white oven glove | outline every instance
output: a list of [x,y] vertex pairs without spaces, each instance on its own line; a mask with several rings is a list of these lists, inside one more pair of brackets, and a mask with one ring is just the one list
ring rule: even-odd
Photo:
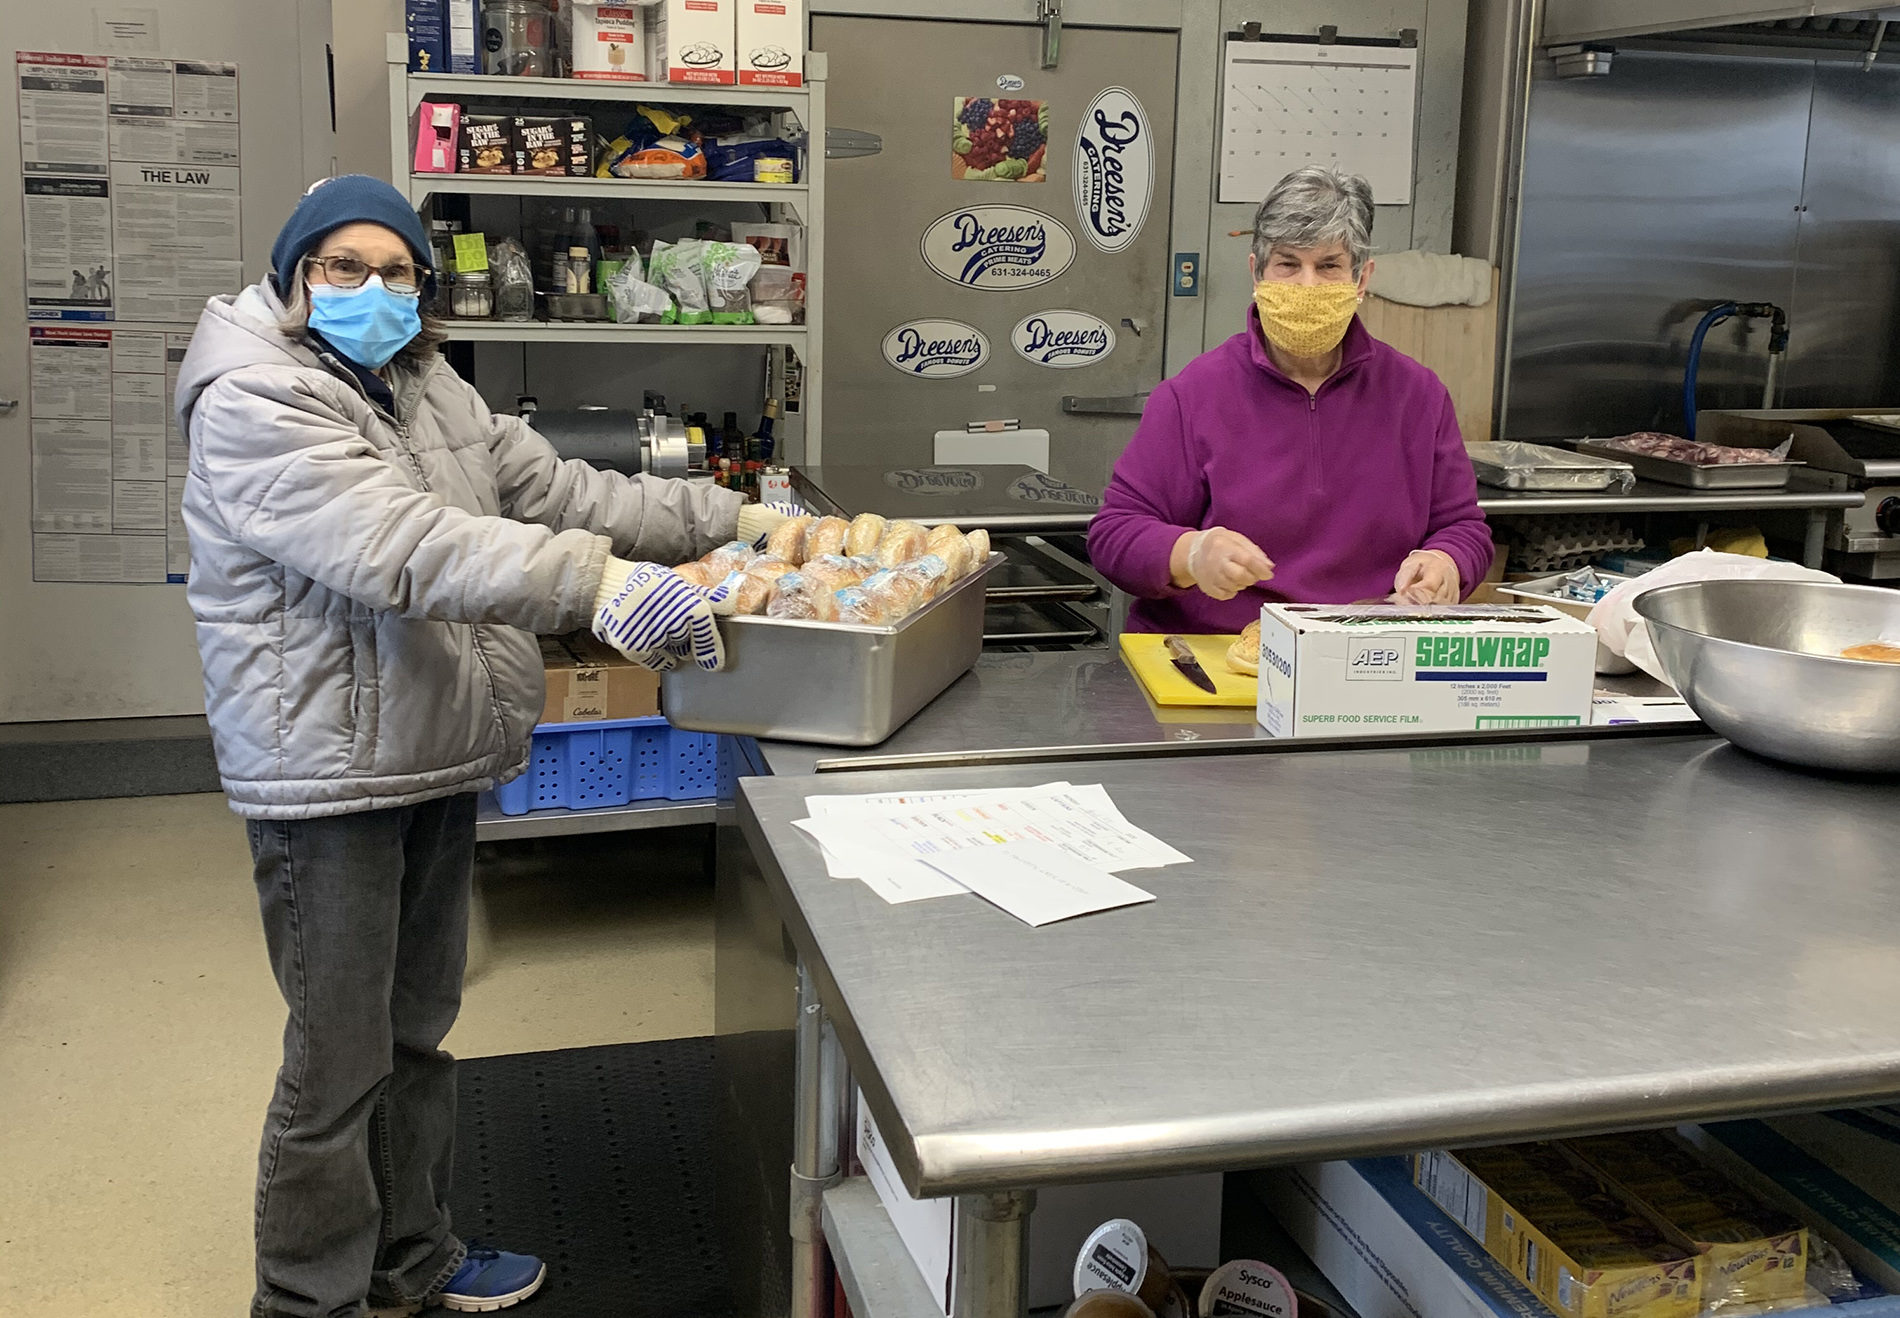
[[773,531],[790,518],[804,515],[806,510],[788,501],[748,505],[740,510],[735,538],[761,550]]
[[693,586],[663,566],[609,558],[603,572],[592,629],[594,635],[615,647],[636,664],[664,673],[688,658],[703,670],[716,671],[724,666],[723,644],[714,618],[734,612],[730,579],[708,590]]

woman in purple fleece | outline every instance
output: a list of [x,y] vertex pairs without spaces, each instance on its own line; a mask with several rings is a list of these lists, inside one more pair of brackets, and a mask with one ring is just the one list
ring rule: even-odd
[[1355,314],[1369,275],[1373,199],[1365,179],[1310,165],[1281,179],[1257,211],[1249,266],[1256,292],[1245,329],[1154,390],[1135,435],[1120,459],[1088,537],[1091,559],[1107,578],[1135,597],[1128,630],[1231,634],[1257,618],[1264,600],[1344,604],[1391,595],[1410,603],[1456,603],[1484,577],[1493,551],[1448,391],[1432,371],[1369,335]]

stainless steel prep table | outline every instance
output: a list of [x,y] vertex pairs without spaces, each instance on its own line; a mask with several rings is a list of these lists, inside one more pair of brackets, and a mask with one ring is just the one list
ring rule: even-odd
[[[907,1183],[916,1193],[954,1196],[976,1287],[962,1313],[1012,1314],[1030,1190],[1039,1185],[1404,1150],[1433,1144],[1565,1134],[1900,1097],[1900,809],[1894,784],[1805,775],[1754,759],[1707,735],[1582,742],[849,774],[742,782],[739,819],[802,959],[800,1166],[814,1198],[827,1192],[821,1133],[836,1129],[840,1068],[823,1065],[820,1003]],[[1158,901],[1034,931],[971,896],[890,907],[859,883],[829,879],[813,841],[791,826],[808,794],[1031,785],[1060,777],[1104,784],[1127,817],[1188,851],[1196,863],[1130,875]],[[915,1310],[904,1277],[871,1295],[854,1262],[892,1243],[857,1185],[832,1189],[833,1250],[859,1318]]]
[[1628,493],[1611,491],[1580,493],[1498,490],[1480,485],[1477,502],[1487,516],[1616,513],[1632,514],[1740,511],[1795,511],[1807,514],[1803,561],[1808,567],[1821,567],[1829,512],[1860,507],[1866,496],[1857,491],[1841,491],[1800,484],[1797,472],[1797,482],[1784,490],[1699,490],[1640,479]]

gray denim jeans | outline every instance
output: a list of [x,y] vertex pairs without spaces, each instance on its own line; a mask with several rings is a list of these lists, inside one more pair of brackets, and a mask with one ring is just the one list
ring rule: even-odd
[[465,1253],[451,1229],[448,1205],[456,1114],[455,1060],[439,1047],[459,1011],[465,961],[477,798],[466,793],[411,806],[295,821],[251,821],[248,827],[266,939],[274,974],[289,1008],[283,1057],[261,1144],[256,1205],[257,1284],[252,1318],[355,1318],[365,1306],[414,1303],[446,1283]]

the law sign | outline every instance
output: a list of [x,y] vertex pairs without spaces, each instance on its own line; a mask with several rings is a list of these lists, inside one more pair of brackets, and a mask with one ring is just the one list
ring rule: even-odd
[[1059,369],[1084,367],[1104,359],[1113,352],[1116,345],[1116,332],[1107,322],[1085,312],[1065,308],[1034,313],[1016,324],[1011,335],[1012,346],[1020,356],[1038,365]]
[[1146,217],[1152,198],[1155,169],[1153,138],[1145,111],[1133,94],[1123,87],[1110,87],[1099,93],[1084,112],[1077,138],[1074,173],[1075,207],[1083,234],[1093,246],[1108,253],[1120,252],[1134,242]]
[[1048,283],[1059,277],[1074,261],[1077,249],[1072,231],[1052,216],[1027,208],[1005,205],[984,205],[965,208],[942,216],[925,229],[921,242],[922,257],[934,272],[966,288],[981,291],[1013,291]]
[[990,347],[987,336],[974,327],[957,321],[941,319],[917,319],[898,325],[888,332],[882,343],[882,355],[890,366],[916,378],[947,379],[965,375],[980,368],[989,359]]

